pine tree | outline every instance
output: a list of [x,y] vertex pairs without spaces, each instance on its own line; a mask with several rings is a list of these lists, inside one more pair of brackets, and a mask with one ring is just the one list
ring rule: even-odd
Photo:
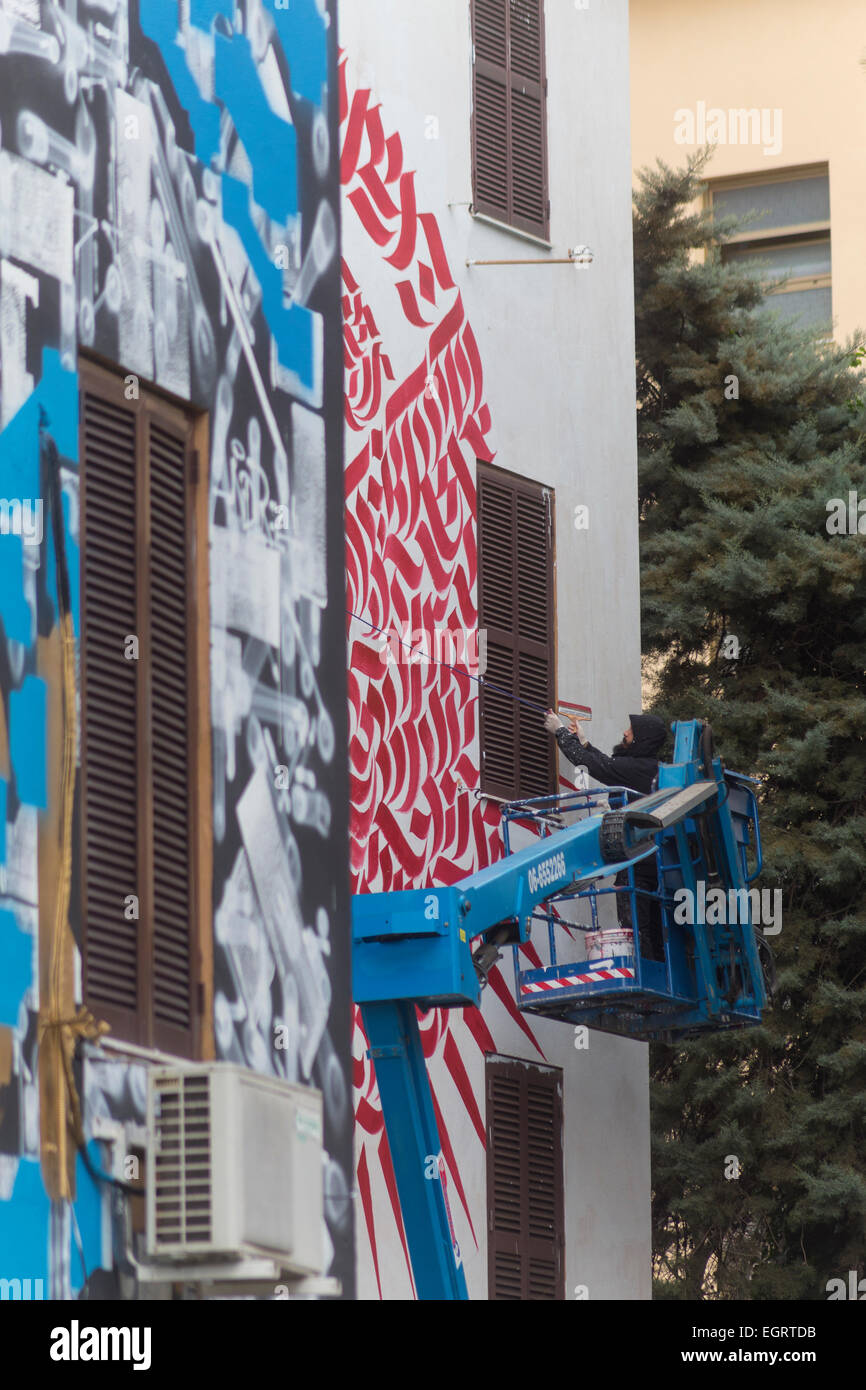
[[828,342],[780,317],[753,273],[722,261],[721,248],[734,229],[692,210],[708,155],[706,151],[677,172],[660,165],[641,176],[634,217],[643,642],[656,681],[657,709],[669,718],[708,718],[725,765],[759,777],[765,867],[759,886],[782,891],[782,931],[771,942],[779,971],[777,996],[761,1027],[675,1046],[653,1045],[653,1226],[656,1297],[826,1299],[828,1279],[866,1274],[866,534],[828,532],[830,499],[866,498],[866,431],[859,350]]

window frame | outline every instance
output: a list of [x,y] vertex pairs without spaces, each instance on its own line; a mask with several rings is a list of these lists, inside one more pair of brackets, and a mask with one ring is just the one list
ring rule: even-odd
[[[548,247],[552,244],[550,240],[551,205],[549,167],[549,115],[546,49],[546,21],[545,0],[538,0],[541,71],[538,93],[541,104],[542,180],[543,221],[538,224],[513,213],[513,179],[511,95],[514,86],[521,85],[524,93],[536,84],[522,75],[514,72],[511,65],[510,24],[511,0],[504,0],[506,24],[506,65],[503,70],[489,60],[478,57],[476,47],[476,26],[477,0],[470,0],[471,86],[471,108],[470,131],[472,193],[471,214],[480,220]],[[504,210],[478,199],[478,183],[477,75],[486,71],[487,76],[499,81],[504,73],[507,105],[505,126],[507,206]]]
[[[487,648],[489,653],[492,631],[506,632],[489,623],[484,611],[482,574],[483,554],[481,516],[481,493],[485,481],[506,486],[516,497],[521,494],[545,500],[548,543],[546,570],[549,601],[547,606],[548,620],[545,643],[549,664],[549,687],[551,708],[557,708],[557,656],[556,539],[555,490],[541,482],[478,459],[476,466],[477,586],[478,627],[487,633]],[[508,790],[491,778],[485,767],[486,728],[485,695],[483,684],[479,693],[479,787],[482,794],[499,797],[505,792],[505,799],[516,799],[555,794],[559,788],[558,753],[554,741],[549,739],[549,785],[546,792],[533,792],[521,786],[520,745],[519,723],[517,730],[516,758],[517,768],[516,785]],[[521,638],[515,625],[508,635],[513,651],[518,655]],[[519,575],[515,552],[512,579],[513,593],[518,593]],[[537,716],[540,730],[543,716],[540,712]]]
[[[213,992],[213,942],[208,930],[212,913],[212,787],[210,729],[207,488],[199,460],[208,458],[208,419],[205,413],[134,374],[139,398],[128,400],[124,392],[131,373],[106,360],[83,354],[79,357],[80,641],[80,833],[79,840],[82,994],[86,1007],[110,1025],[112,1041],[202,1061],[215,1055],[212,1014]],[[91,394],[135,417],[135,460],[136,531],[135,598],[139,659],[136,665],[136,837],[138,866],[136,890],[139,901],[136,1008],[113,1007],[91,997],[88,985],[87,945],[88,891],[87,867],[88,821],[86,764],[89,738],[85,672],[87,620],[86,571],[86,394]],[[189,885],[189,1026],[186,1030],[156,1018],[154,1004],[154,872],[153,769],[150,634],[150,485],[149,432],[152,420],[183,436],[186,450],[186,641]]]
[[[530,1282],[533,1253],[539,1257],[538,1244],[546,1245],[544,1238],[533,1234],[530,1226],[531,1202],[530,1198],[534,1176],[529,1158],[529,1081],[552,1093],[554,1129],[553,1181],[554,1226],[549,1243],[553,1250],[555,1293],[552,1299],[540,1299],[532,1301],[565,1301],[566,1279],[565,1163],[564,1158],[565,1133],[564,1074],[562,1068],[488,1052],[485,1056],[485,1115],[486,1163],[485,1168],[488,1257],[488,1301],[512,1301],[505,1295],[499,1296],[497,1256],[501,1254],[516,1256],[522,1261],[520,1276],[522,1301],[531,1298]],[[521,1232],[517,1233],[497,1227],[494,1180],[497,1151],[496,1128],[496,1101],[493,1093],[495,1076],[513,1082],[522,1101],[517,1107],[519,1131]]]
[[[725,247],[746,252],[754,249],[755,253],[796,244],[826,244],[831,254],[831,270],[817,275],[790,277],[785,285],[771,291],[767,298],[773,298],[791,293],[822,289],[830,289],[832,307],[832,218],[807,223],[793,224],[782,227],[753,228],[736,234],[726,241],[722,251],[723,258]],[[829,164],[797,166],[761,173],[722,177],[708,181],[705,187],[704,207],[714,215],[714,193],[755,187],[759,188],[776,183],[789,183],[808,178],[826,178],[829,198],[830,183]]]

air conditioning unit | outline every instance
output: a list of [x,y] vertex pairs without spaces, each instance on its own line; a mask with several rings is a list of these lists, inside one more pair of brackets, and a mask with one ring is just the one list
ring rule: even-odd
[[148,1256],[156,1263],[184,1265],[263,1258],[292,1273],[317,1276],[323,1272],[322,1098],[318,1091],[256,1074],[232,1064],[212,1063],[199,1066],[156,1067],[149,1071],[146,1227]]

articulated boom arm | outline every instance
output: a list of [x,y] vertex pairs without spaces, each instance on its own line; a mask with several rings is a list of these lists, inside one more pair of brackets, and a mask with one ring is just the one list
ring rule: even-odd
[[[540,970],[522,971],[514,955],[520,1009],[635,1037],[678,1036],[710,1027],[739,1026],[757,1022],[766,1000],[752,919],[717,930],[701,922],[675,927],[668,910],[673,890],[685,888],[695,894],[700,881],[741,892],[747,885],[746,851],[758,812],[749,780],[727,772],[713,755],[709,727],[694,721],[675,725],[674,763],[660,767],[658,790],[615,811],[606,810],[549,833],[550,813],[559,798],[512,804],[510,815],[540,818],[543,834],[535,843],[450,886],[356,896],[353,900],[353,994],[360,1006],[375,1067],[418,1295],[422,1298],[466,1298],[466,1284],[452,1219],[436,1121],[415,1008],[477,1006],[487,972],[505,944],[518,945],[529,938],[533,918],[549,917],[552,962]],[[590,896],[596,918],[595,895],[613,891],[595,885],[656,854],[665,949],[665,962],[642,960],[637,930],[629,955],[592,964],[556,962],[552,903]],[[634,876],[628,872],[631,896],[635,900]]]
[[550,835],[451,886],[356,896],[353,900],[353,992],[357,1003],[403,999],[429,1008],[478,1004],[484,972],[478,973],[469,945],[473,939],[496,937],[495,945],[528,940],[533,910],[543,902],[574,887],[613,875],[655,851],[654,834],[704,806],[719,793],[717,782],[704,780],[685,788],[670,787],[636,801],[625,811],[597,814]]

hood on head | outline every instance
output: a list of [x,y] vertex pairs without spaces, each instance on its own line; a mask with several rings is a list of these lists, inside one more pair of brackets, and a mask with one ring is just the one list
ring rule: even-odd
[[655,757],[666,741],[667,731],[664,720],[652,714],[631,714],[629,718],[635,741],[629,746],[629,750],[635,757]]

